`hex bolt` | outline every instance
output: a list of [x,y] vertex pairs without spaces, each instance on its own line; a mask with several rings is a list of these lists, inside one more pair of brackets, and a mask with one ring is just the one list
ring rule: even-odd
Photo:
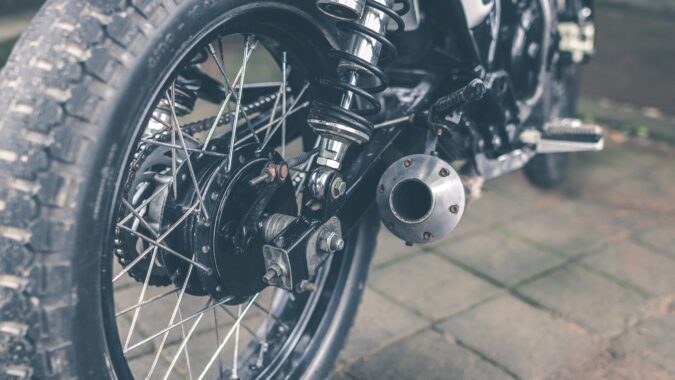
[[249,180],[249,185],[253,187],[256,186],[261,183],[266,182],[270,176],[270,174],[266,172],[262,174]]
[[405,159],[403,163],[404,167],[408,168],[409,167],[412,165],[412,160],[410,159]]
[[457,214],[459,211],[459,206],[457,205],[453,205],[449,207],[449,211],[454,214]]
[[443,177],[447,177],[450,173],[448,169],[446,168],[442,168],[439,173],[440,176]]
[[330,231],[325,231],[320,235],[319,240],[319,248],[320,250],[331,254],[341,250],[344,248],[344,241],[337,233]]
[[382,193],[383,193],[385,189],[384,185],[380,185],[378,189],[379,192]]
[[432,239],[433,237],[433,235],[429,232],[424,232],[423,236],[424,240],[428,240],[427,241]]
[[342,178],[338,176],[332,181],[331,186],[331,195],[333,199],[337,199],[341,197],[346,193],[346,189],[347,187],[346,183]]
[[204,253],[208,253],[210,249],[211,248],[207,245],[203,245],[205,246],[202,246],[201,251]]

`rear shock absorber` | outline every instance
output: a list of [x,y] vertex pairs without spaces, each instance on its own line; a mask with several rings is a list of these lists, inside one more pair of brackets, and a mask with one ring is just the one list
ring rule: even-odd
[[[394,45],[385,36],[390,19],[396,24],[396,31],[404,30],[404,22],[401,16],[410,9],[409,0],[317,0],[317,7],[324,13],[338,20],[337,24],[340,29],[353,33],[345,50],[333,50],[329,53],[338,60],[337,79],[322,78],[318,81],[322,87],[335,90],[343,95],[339,105],[323,100],[314,101],[308,116],[308,123],[321,137],[321,149],[317,158],[318,165],[335,170],[339,170],[346,151],[351,144],[361,144],[369,141],[374,129],[373,125],[366,117],[378,113],[381,108],[379,101],[373,94],[383,91],[388,86],[388,78],[378,65],[394,59],[397,53]],[[397,11],[393,11],[394,3],[402,3],[403,7]]]

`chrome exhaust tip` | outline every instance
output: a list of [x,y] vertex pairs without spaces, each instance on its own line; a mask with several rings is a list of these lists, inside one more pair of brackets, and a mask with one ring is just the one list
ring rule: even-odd
[[390,166],[384,173],[378,185],[376,199],[381,220],[392,233],[406,242],[415,243],[429,243],[441,239],[451,232],[460,222],[465,208],[465,190],[459,175],[448,163],[437,157],[420,154],[402,157]]

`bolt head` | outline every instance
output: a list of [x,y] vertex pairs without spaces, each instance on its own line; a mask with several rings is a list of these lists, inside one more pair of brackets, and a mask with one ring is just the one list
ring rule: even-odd
[[412,165],[412,160],[410,159],[405,159],[403,163],[404,167],[408,168],[409,167]]
[[333,181],[331,185],[331,195],[333,199],[337,199],[343,196],[346,192],[347,187],[346,184],[342,178],[338,177],[336,177]]
[[457,214],[459,211],[459,206],[457,205],[453,205],[449,207],[449,211],[454,214]]
[[446,168],[442,168],[439,173],[440,176],[443,177],[447,177],[450,173],[450,171]]

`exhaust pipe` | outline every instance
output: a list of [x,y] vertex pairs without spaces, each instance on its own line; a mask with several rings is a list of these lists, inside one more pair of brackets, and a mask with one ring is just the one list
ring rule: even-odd
[[387,228],[396,236],[409,243],[428,243],[441,239],[451,232],[459,223],[463,214],[465,206],[465,190],[458,173],[446,162],[434,156],[419,154],[404,157],[393,163],[384,173],[379,183],[376,198],[379,212],[381,219]]

